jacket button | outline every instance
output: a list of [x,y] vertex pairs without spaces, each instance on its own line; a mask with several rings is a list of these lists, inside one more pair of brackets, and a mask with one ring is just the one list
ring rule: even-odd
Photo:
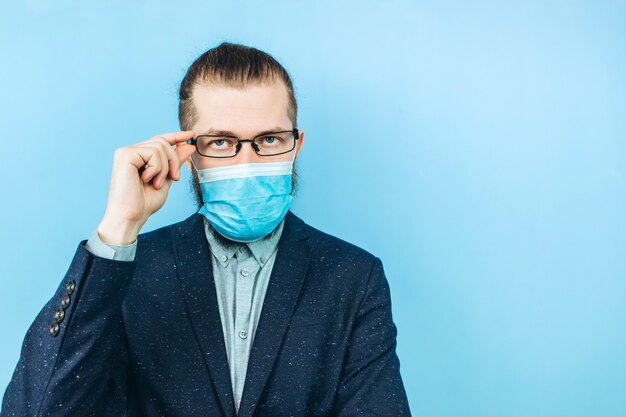
[[60,308],[56,310],[54,314],[54,320],[58,323],[62,321],[64,317],[64,309]]
[[59,331],[59,324],[55,322],[50,325],[49,330],[50,333],[53,337],[57,335]]
[[74,290],[76,285],[74,280],[71,280],[67,283],[66,288],[67,294],[72,294]]
[[71,298],[69,294],[64,294],[64,295],[61,301],[61,308],[65,309],[70,304]]

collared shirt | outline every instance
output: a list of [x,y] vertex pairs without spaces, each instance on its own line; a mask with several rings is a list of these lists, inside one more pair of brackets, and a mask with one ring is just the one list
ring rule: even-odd
[[[255,242],[225,245],[216,238],[217,231],[204,219],[205,231],[212,257],[212,268],[221,320],[236,408],[238,412],[243,390],[248,361],[263,303],[284,225],[284,218],[270,234]],[[104,244],[95,229],[86,244],[86,249],[98,256],[121,261],[133,261],[135,256],[137,241],[127,246],[117,246]]]
[[270,234],[255,242],[224,246],[215,237],[216,231],[205,218],[205,231],[213,258],[213,273],[229,365],[234,398],[237,411],[241,400],[249,356],[270,276],[277,252],[278,244],[284,225],[284,218]]

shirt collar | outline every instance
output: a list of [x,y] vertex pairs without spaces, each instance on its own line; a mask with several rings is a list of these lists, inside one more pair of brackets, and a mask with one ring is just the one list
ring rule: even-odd
[[243,242],[235,244],[224,245],[216,236],[217,232],[210,224],[206,218],[204,218],[205,232],[211,252],[215,258],[223,267],[227,266],[238,250],[242,247],[246,247],[250,250],[259,266],[263,267],[277,248],[284,226],[285,219],[283,218],[273,231],[261,239],[248,243]]

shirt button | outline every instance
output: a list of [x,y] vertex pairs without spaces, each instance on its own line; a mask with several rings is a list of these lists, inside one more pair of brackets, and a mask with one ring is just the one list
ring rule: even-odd
[[243,268],[241,271],[241,274],[245,277],[247,277],[250,273],[250,272],[247,268]]
[[265,261],[265,257],[261,257],[260,260],[261,263],[264,263]]
[[247,331],[245,330],[241,330],[239,333],[239,337],[242,339],[246,339],[247,337]]
[[220,259],[221,259],[222,262],[226,262],[228,259],[229,258],[225,255],[222,255]]
[[237,408],[239,409],[240,408],[241,400],[237,400]]

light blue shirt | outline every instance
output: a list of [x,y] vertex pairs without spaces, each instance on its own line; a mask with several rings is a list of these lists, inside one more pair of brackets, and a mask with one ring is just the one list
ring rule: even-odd
[[[278,247],[278,243],[284,227],[284,218],[270,234],[255,242],[224,246],[216,237],[217,232],[204,218],[205,232],[212,256],[212,266],[225,344],[230,370],[230,375],[237,413],[241,401],[249,356]],[[108,245],[101,241],[95,229],[86,244],[86,249],[97,256],[120,261],[132,261],[135,257],[137,241],[125,246]]]

